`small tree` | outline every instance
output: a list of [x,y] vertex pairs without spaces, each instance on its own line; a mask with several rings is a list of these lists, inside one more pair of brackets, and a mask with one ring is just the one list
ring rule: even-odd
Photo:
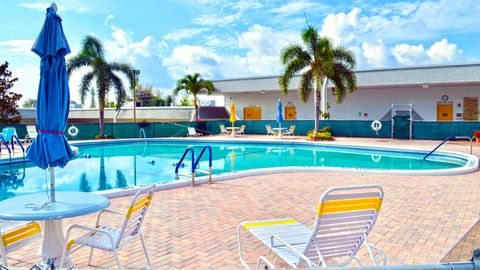
[[28,99],[24,101],[22,106],[25,108],[35,108],[37,103],[37,100],[35,99]]
[[201,90],[206,90],[208,95],[214,92],[214,87],[213,83],[209,80],[205,80],[200,78],[201,77],[199,73],[196,73],[192,75],[190,74],[186,75],[181,79],[177,81],[177,86],[172,93],[177,96],[181,90],[185,91],[189,94],[193,94],[193,104],[195,107],[195,120],[198,121],[198,109],[197,96]]
[[19,78],[12,78],[12,72],[8,70],[8,62],[3,63],[5,64],[0,65],[0,124],[8,124],[19,123],[22,118],[20,114],[17,110],[17,100],[18,102],[23,95],[15,93],[13,91],[9,91],[13,86],[18,79]]
[[192,101],[191,101],[189,96],[188,95],[184,95],[186,96],[183,96],[178,105],[181,106],[192,106]]

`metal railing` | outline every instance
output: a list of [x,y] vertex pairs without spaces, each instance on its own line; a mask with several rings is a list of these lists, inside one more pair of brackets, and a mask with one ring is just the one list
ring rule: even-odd
[[423,161],[424,160],[432,154],[443,145],[447,143],[449,141],[455,141],[459,139],[465,139],[470,141],[470,154],[474,153],[473,152],[473,141],[471,137],[467,136],[453,136],[449,137],[444,140],[431,151],[426,155],[423,157]]
[[22,150],[22,154],[23,162],[25,162],[25,149],[23,145],[15,134],[14,136],[13,134],[12,139],[12,150],[14,150],[14,140],[15,140],[21,149]]
[[147,143],[147,140],[145,130],[144,128],[140,128],[139,132],[140,134],[139,136],[144,138],[144,142]]
[[[196,159],[193,147],[187,147],[183,154],[178,163],[175,164],[175,178],[178,180],[180,176],[191,177],[192,186],[195,186],[195,178],[197,172],[208,174],[209,178],[208,183],[211,184],[213,183],[212,178],[212,148],[209,146],[204,146],[201,151],[198,157]],[[202,157],[207,149],[209,153],[209,171],[199,170],[197,168]],[[190,174],[185,174],[179,173],[179,170],[182,165],[185,158],[190,152],[191,158],[191,165]]]
[[[9,148],[8,144],[3,136],[0,136],[0,140],[2,144],[3,143],[5,146],[9,154],[10,163],[11,165],[12,153],[10,147]],[[1,152],[1,148],[2,148],[0,143],[0,154]]]

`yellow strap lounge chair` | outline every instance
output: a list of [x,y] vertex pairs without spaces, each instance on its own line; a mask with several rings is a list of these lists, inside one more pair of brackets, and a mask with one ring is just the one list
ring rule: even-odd
[[[382,202],[384,193],[381,187],[376,185],[367,186],[336,187],[327,190],[320,198],[315,224],[313,229],[307,227],[301,223],[291,218],[242,222],[238,225],[237,232],[240,260],[246,268],[250,269],[242,254],[241,232],[243,228],[268,247],[269,251],[265,256],[260,257],[257,266],[262,262],[266,263],[269,267],[276,262],[277,257],[281,259],[291,268],[308,267],[346,266],[354,260],[361,265],[363,265],[355,255],[364,242],[373,265],[380,265],[373,251],[375,251],[381,255],[382,264],[386,265],[386,257],[383,251],[368,242],[367,237],[375,224]],[[270,252],[274,252],[275,258],[272,264],[266,259]]]
[[33,241],[42,237],[42,232],[40,224],[37,222],[10,221],[3,220],[0,223],[0,236],[1,238],[0,249],[2,260],[2,264],[4,267],[8,267],[7,254],[11,252],[19,249],[28,245]]
[[[147,262],[149,268],[151,264],[146,248],[142,234],[140,229],[145,217],[147,211],[151,203],[155,189],[155,184],[138,191],[133,198],[127,211],[123,213],[106,209],[102,211],[98,214],[96,225],[95,227],[91,227],[80,225],[72,225],[68,230],[66,236],[66,247],[61,257],[60,267],[63,267],[64,258],[67,252],[72,253],[83,246],[91,247],[91,249],[88,263],[90,266],[94,248],[106,251],[113,252],[116,262],[118,268],[121,269],[118,253],[122,248],[136,238],[140,239]],[[117,227],[100,224],[100,218],[103,213],[108,213],[125,217],[122,225]],[[73,229],[83,230],[88,232],[76,239],[70,239],[70,234]]]

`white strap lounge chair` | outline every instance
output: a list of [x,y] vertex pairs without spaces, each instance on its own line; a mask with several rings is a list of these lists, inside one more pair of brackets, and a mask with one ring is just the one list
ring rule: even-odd
[[270,125],[267,125],[265,126],[267,131],[267,135],[277,135],[277,134],[272,128]]
[[241,135],[245,135],[245,131],[246,125],[241,125],[240,129],[234,133]]
[[220,125],[221,135],[228,135],[230,134],[227,129],[226,129],[224,125]]
[[246,221],[239,224],[237,231],[240,259],[243,265],[249,269],[242,255],[241,230],[245,229],[273,252],[275,256],[283,260],[291,268],[308,267],[316,267],[320,266],[324,268],[328,266],[346,266],[354,260],[361,265],[363,265],[355,255],[364,242],[373,265],[380,265],[373,251],[375,251],[381,255],[382,264],[386,265],[386,257],[384,252],[368,242],[367,237],[375,224],[382,202],[384,193],[381,187],[376,185],[363,186],[339,187],[329,189],[320,197],[315,225],[313,229],[307,227],[301,223],[292,218],[254,221]]
[[0,235],[1,239],[0,244],[0,249],[2,260],[2,264],[4,267],[8,267],[7,254],[13,251],[17,250],[30,244],[35,240],[42,236],[42,232],[40,224],[37,222],[32,222],[12,221],[0,220]]
[[27,125],[26,128],[27,134],[25,136],[24,142],[29,143],[27,142],[31,142],[37,137],[38,133],[35,125]]
[[290,136],[294,136],[294,132],[296,127],[295,125],[291,125],[289,129],[283,132],[283,135]]
[[188,132],[187,136],[192,137],[204,136],[203,135],[202,133],[197,133],[195,129],[196,128],[190,127],[187,128]]
[[[66,239],[66,246],[63,252],[59,267],[62,267],[66,252],[72,253],[83,246],[86,246],[91,248],[88,264],[91,265],[91,261],[93,253],[93,249],[100,249],[106,251],[113,252],[116,262],[118,268],[121,268],[118,252],[125,246],[135,239],[140,239],[147,262],[149,268],[151,264],[141,231],[141,227],[155,191],[155,184],[138,191],[134,196],[126,212],[121,212],[110,210],[103,210],[98,215],[95,228],[81,225],[73,225],[67,230]],[[100,217],[105,213],[113,214],[124,217],[123,223],[118,227],[106,225],[100,223]],[[87,231],[87,233],[76,239],[70,239],[70,235],[73,229]]]

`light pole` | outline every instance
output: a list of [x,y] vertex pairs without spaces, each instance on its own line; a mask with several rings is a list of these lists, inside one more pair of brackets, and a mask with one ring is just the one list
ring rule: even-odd
[[133,93],[133,103],[134,101],[133,108],[133,113],[134,123],[136,123],[136,89],[138,81],[138,75],[140,74],[140,70],[134,70],[133,75],[134,80]]

